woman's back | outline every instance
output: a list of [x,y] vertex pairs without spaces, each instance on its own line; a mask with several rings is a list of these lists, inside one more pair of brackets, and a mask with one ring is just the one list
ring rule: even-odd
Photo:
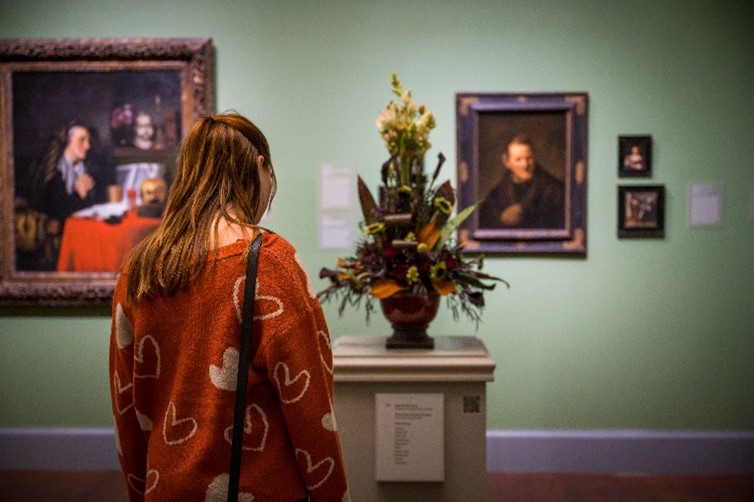
[[[114,296],[110,351],[111,395],[119,457],[131,500],[226,500],[248,243],[276,187],[268,148],[261,132],[243,117],[222,115],[203,119],[195,125],[183,146],[177,175],[160,228],[135,249],[118,281]],[[340,444],[332,412],[333,382],[329,334],[321,306],[292,246],[282,237],[265,232],[259,258],[252,341],[255,350],[249,370],[239,500],[297,501],[307,496],[312,500],[349,500]]]

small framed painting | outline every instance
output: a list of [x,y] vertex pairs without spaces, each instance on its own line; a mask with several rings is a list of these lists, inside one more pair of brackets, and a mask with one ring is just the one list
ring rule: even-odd
[[651,177],[652,173],[652,136],[619,136],[618,173],[620,177]]
[[637,237],[642,238],[663,238],[665,234],[665,190],[664,185],[648,185],[644,186],[618,186],[618,237],[623,238]]

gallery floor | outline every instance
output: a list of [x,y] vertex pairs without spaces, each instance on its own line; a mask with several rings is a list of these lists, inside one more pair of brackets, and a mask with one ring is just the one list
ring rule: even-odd
[[[524,474],[488,474],[488,501],[496,501],[558,501],[591,502],[602,501],[621,502],[625,501],[690,502],[700,501],[719,502],[754,501],[754,474],[745,476],[660,476],[614,475]],[[47,502],[126,502],[124,483],[119,472],[107,471],[64,472],[54,471],[0,471],[0,500],[9,502],[24,501]]]

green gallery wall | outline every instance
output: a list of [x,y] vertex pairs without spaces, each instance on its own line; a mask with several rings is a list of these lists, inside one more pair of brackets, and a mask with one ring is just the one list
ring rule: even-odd
[[[455,321],[444,307],[429,331],[434,335],[475,335],[483,340],[497,364],[494,382],[488,385],[488,428],[493,429],[621,429],[746,431],[754,429],[754,228],[752,202],[754,187],[754,7],[750,1],[709,0],[529,1],[409,1],[81,0],[75,1],[1,0],[0,38],[115,37],[212,37],[216,53],[216,110],[235,109],[256,121],[269,137],[280,186],[269,225],[296,245],[312,278],[344,252],[320,251],[317,242],[318,173],[321,163],[347,164],[374,187],[386,154],[373,122],[390,97],[389,77],[392,70],[438,118],[429,159],[441,151],[449,159],[443,175],[455,180],[455,92],[587,92],[589,96],[588,173],[588,252],[585,258],[489,256],[485,269],[510,281],[511,289],[499,288],[487,296],[488,307],[478,331],[468,320]],[[0,427],[110,427],[107,357],[110,316],[105,309],[4,309],[0,310]],[[617,185],[664,184],[667,195],[665,239],[618,239],[617,234]],[[720,227],[689,228],[687,212],[689,182],[718,182],[724,185],[724,220]],[[653,176],[649,179],[621,179],[617,173],[617,137],[632,134],[653,136]],[[339,317],[332,305],[325,307],[332,334],[388,334],[388,324],[378,316],[366,327],[362,310]]]

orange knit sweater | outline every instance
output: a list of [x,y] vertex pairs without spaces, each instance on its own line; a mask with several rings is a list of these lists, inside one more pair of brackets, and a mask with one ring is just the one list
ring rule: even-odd
[[[198,279],[173,296],[159,296],[134,304],[126,304],[125,273],[120,277],[114,295],[110,350],[111,393],[118,453],[131,501],[218,501],[226,499],[240,333],[246,264],[241,258],[249,243],[240,241],[221,248]],[[265,233],[260,253],[252,341],[256,351],[250,364],[239,501],[297,501],[309,493],[312,501],[342,502],[349,499],[341,450],[332,407],[333,385],[330,339],[322,309],[292,246],[280,236]]]

